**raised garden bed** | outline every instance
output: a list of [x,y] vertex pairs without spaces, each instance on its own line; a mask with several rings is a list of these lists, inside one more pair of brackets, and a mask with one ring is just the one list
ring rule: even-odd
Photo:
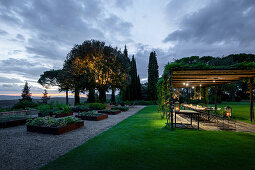
[[27,131],[32,132],[43,133],[59,135],[65,133],[79,128],[83,126],[84,126],[84,121],[80,121],[78,122],[77,122],[70,124],[67,125],[62,127],[51,127],[35,126],[27,125]]
[[0,123],[0,128],[5,128],[12,127],[16,126],[23,125],[25,124],[28,118],[19,118],[21,119],[8,120],[4,121],[6,120],[1,120]]
[[84,126],[84,122],[77,118],[71,117],[56,118],[48,117],[37,117],[39,118],[29,119],[27,123],[26,122],[27,127],[27,131],[32,132],[44,133],[53,134],[59,135]]
[[88,120],[97,121],[102,120],[108,118],[108,115],[107,114],[97,113],[94,111],[91,111],[87,112],[82,112],[77,115],[76,116],[76,117],[84,120]]
[[56,118],[65,117],[65,116],[69,116],[73,115],[73,112],[68,112],[70,113],[59,113],[55,115],[52,115]]
[[76,117],[81,119],[84,120],[99,121],[105,119],[109,118],[108,117],[108,115],[106,114],[101,114],[99,115],[76,115]]
[[119,110],[99,110],[98,113],[104,113],[110,115],[115,115],[121,113],[121,111]]
[[114,110],[127,111],[129,110],[129,108],[125,106],[115,106],[110,109]]

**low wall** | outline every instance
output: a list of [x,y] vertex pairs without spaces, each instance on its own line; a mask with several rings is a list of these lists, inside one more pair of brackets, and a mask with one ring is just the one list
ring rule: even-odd
[[33,115],[38,114],[39,110],[35,109],[31,109],[33,110],[27,110],[13,111],[4,112],[0,112],[0,115]]

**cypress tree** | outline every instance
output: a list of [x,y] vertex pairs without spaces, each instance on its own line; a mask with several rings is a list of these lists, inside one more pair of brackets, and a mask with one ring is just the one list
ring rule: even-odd
[[151,100],[157,100],[157,89],[156,87],[159,75],[158,70],[158,65],[155,51],[150,53],[148,69],[148,99]]
[[141,87],[140,78],[138,74],[137,79],[137,100],[140,100],[141,98]]
[[30,92],[30,86],[29,88],[28,84],[26,80],[24,87],[22,91],[21,97],[22,97],[21,101],[26,101],[24,100],[28,101],[32,101],[31,95],[32,95]]
[[124,62],[123,64],[125,65],[125,69],[127,72],[127,79],[125,85],[126,83],[126,86],[122,88],[121,89],[121,93],[120,91],[122,98],[122,100],[130,100],[131,90],[131,78],[130,71],[131,73],[130,68],[130,60],[128,56],[128,51],[126,47],[126,46],[125,44],[125,48],[123,52],[124,54]]
[[131,62],[131,73],[130,71],[131,77],[131,92],[130,99],[132,100],[136,100],[137,98],[137,73],[136,62],[133,54]]

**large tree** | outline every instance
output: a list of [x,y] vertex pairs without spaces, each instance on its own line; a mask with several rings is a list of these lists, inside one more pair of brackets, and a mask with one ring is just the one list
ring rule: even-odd
[[124,76],[121,68],[122,66],[122,62],[118,62],[122,56],[120,52],[115,48],[110,47],[112,46],[105,46],[104,42],[93,40],[88,41],[84,41],[81,45],[76,45],[71,51],[68,55],[64,65],[64,68],[72,75],[73,79],[75,95],[75,104],[79,103],[79,94],[80,92],[89,90],[89,94],[90,96],[89,100],[94,100],[92,95],[94,95],[94,89],[97,89],[99,93],[99,99],[102,103],[106,101],[106,92],[110,88],[115,88],[120,87],[120,83],[121,83]]
[[155,51],[150,53],[148,69],[148,99],[151,100],[157,100],[157,87],[156,87],[158,80],[159,75],[158,70],[158,65]]
[[68,92],[72,87],[72,80],[70,76],[66,71],[62,69],[63,70],[53,70],[46,71],[41,75],[40,76],[38,83],[42,85],[43,87],[48,88],[51,86],[57,86],[59,87],[59,91],[65,91],[66,93],[66,104],[68,104]]

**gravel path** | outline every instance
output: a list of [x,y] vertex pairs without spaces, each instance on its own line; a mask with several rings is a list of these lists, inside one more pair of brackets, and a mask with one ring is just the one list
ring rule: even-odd
[[145,106],[136,106],[131,108],[128,112],[123,112],[117,115],[109,115],[108,119],[100,121],[84,121],[84,127],[61,135],[52,135],[36,133],[26,132],[26,126],[18,126],[4,129],[0,129],[0,170],[19,169],[37,169],[73,149],[79,146],[87,141],[92,138],[113,126],[142,109]]

